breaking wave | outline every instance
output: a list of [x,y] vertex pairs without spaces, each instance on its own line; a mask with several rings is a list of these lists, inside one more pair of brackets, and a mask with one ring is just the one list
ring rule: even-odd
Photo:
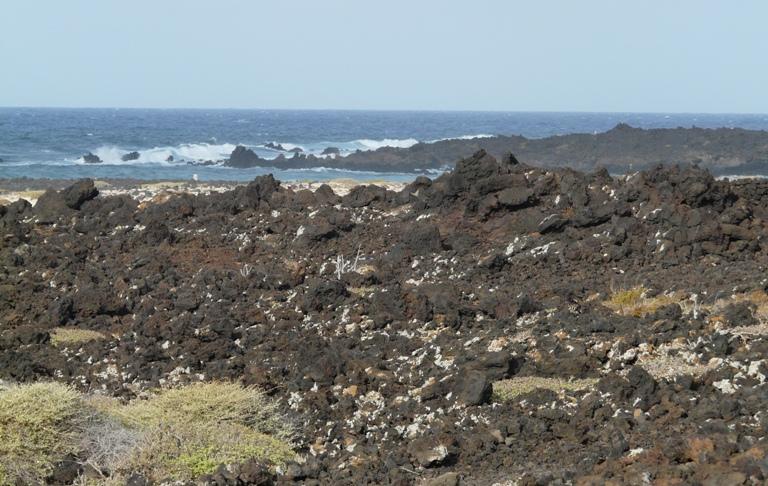
[[[122,159],[134,151],[112,146],[103,146],[91,151],[101,159],[103,164],[116,165],[126,165],[150,163],[170,164],[183,163],[190,161],[200,162],[209,160],[216,161],[228,158],[236,146],[232,144],[214,144],[203,143],[199,144],[183,144],[176,146],[158,147],[142,150],[136,150],[138,158],[131,160]],[[75,162],[85,163],[82,156]]]
[[[114,146],[102,146],[90,151],[101,159],[103,165],[112,165],[161,164],[168,165],[183,164],[190,162],[222,161],[228,158],[237,145],[230,143],[217,144],[207,143],[195,143],[136,150],[138,158],[123,159],[135,150]],[[302,153],[323,158],[333,156],[322,152],[331,147],[338,149],[338,154],[342,156],[358,151],[374,151],[385,147],[400,148],[409,148],[421,142],[409,137],[408,139],[361,139],[345,142],[317,142],[309,143],[271,142],[271,147],[266,144],[241,144],[253,150],[261,157],[268,160],[282,154],[289,156],[297,149]],[[492,135],[480,134],[426,141],[428,143],[453,139],[470,139],[491,137]],[[86,164],[82,156],[74,160],[75,163]],[[283,150],[276,150],[274,146],[280,146]]]

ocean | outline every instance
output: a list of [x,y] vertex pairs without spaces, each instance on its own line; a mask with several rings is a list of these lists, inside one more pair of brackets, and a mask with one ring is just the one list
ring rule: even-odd
[[[383,173],[336,170],[322,167],[300,170],[281,170],[265,168],[239,169],[217,166],[191,165],[187,163],[226,159],[238,143],[250,147],[263,158],[275,158],[280,152],[266,144],[280,145],[286,150],[300,148],[306,153],[320,154],[328,147],[338,148],[341,154],[387,146],[407,147],[421,141],[517,134],[532,138],[571,133],[594,133],[608,130],[621,122],[643,128],[686,127],[738,127],[750,129],[768,129],[768,115],[595,113],[458,112],[354,111],[318,110],[92,109],[25,108],[0,108],[0,178],[124,178],[147,179],[249,180],[261,174],[272,173],[280,180],[324,180],[336,178],[408,180],[416,176],[411,173]],[[103,159],[103,164],[86,164],[81,157],[89,151]],[[122,156],[134,151],[139,153],[137,160],[123,161]]]

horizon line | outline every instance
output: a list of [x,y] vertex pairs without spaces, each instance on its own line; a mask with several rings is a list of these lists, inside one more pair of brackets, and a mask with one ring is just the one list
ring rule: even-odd
[[86,110],[146,110],[169,111],[251,111],[320,112],[373,112],[396,113],[503,113],[526,114],[605,114],[664,115],[725,115],[748,116],[768,116],[768,113],[758,112],[750,112],[668,111],[598,111],[568,110],[517,110],[457,109],[399,109],[361,108],[264,108],[242,107],[142,107],[100,106],[53,106],[31,105],[0,105],[0,109],[4,110],[11,109]]

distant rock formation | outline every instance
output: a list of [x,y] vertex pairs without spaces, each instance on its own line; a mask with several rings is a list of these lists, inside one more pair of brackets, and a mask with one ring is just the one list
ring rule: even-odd
[[276,144],[273,142],[269,142],[264,145],[267,148],[274,150],[282,151],[286,151],[284,147],[280,144]]
[[129,153],[122,156],[121,159],[123,161],[131,161],[139,159],[140,155],[139,152],[134,151]]
[[[659,164],[669,165],[680,163],[697,164],[718,174],[768,174],[768,132],[732,128],[709,129],[698,128],[648,129],[635,128],[623,123],[606,132],[595,134],[573,134],[534,139],[514,135],[469,139],[452,139],[429,143],[421,142],[407,148],[383,147],[373,151],[356,151],[347,155],[321,159],[323,166],[340,169],[391,172],[408,172],[449,167],[459,159],[467,157],[482,149],[498,159],[511,152],[515,153],[520,161],[530,165],[544,167],[569,167],[587,172],[601,166],[613,173],[624,173],[651,168]],[[296,169],[318,166],[318,159],[309,154],[305,157],[265,162],[267,166]],[[265,161],[253,159],[256,165],[264,166]]]
[[238,168],[243,168],[265,166],[266,160],[261,158],[252,150],[240,145],[238,145],[232,152],[226,165]]
[[84,162],[89,164],[102,163],[103,161],[96,155],[91,152],[89,152],[82,156]]

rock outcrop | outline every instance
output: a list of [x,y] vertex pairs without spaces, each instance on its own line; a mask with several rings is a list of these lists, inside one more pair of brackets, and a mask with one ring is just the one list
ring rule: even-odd
[[104,162],[98,156],[90,152],[89,152],[82,156],[83,161],[86,163],[93,164],[100,163]]
[[[690,128],[662,129],[642,129],[620,124],[607,132],[595,134],[573,134],[534,139],[517,136],[499,136],[471,139],[451,139],[428,143],[422,142],[407,148],[383,147],[373,151],[360,151],[319,161],[312,157],[290,159],[272,166],[288,168],[308,168],[320,165],[342,169],[393,172],[410,172],[450,167],[457,158],[467,157],[482,149],[498,159],[513,151],[522,162],[530,165],[549,168],[568,167],[583,171],[605,168],[611,173],[620,174],[649,169],[658,165],[695,164],[719,174],[768,174],[768,132],[726,128],[714,129]],[[262,161],[254,160],[251,166],[261,166]]]
[[134,151],[128,153],[121,156],[121,160],[124,161],[132,161],[137,160],[141,157],[140,156],[139,152]]

